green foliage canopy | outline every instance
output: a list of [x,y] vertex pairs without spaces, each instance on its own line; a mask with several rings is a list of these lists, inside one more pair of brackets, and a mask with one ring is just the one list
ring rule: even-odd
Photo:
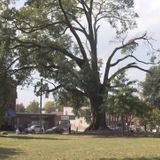
[[63,111],[63,107],[61,105],[57,104],[55,103],[57,102],[51,101],[47,101],[44,106],[44,109],[46,113],[58,112],[62,112]]
[[23,103],[19,103],[21,104],[16,104],[16,112],[25,112],[26,110],[25,109],[25,105],[24,107]]
[[135,81],[129,81],[126,77],[125,73],[122,73],[119,75],[113,80],[112,85],[113,86],[110,91],[108,96],[109,97],[105,99],[106,101],[104,108],[106,109],[106,112],[112,115],[117,116],[117,115],[121,117],[123,116],[128,117],[127,120],[130,117],[141,117],[148,111],[148,107],[145,102],[141,101],[137,95],[136,97],[137,89],[133,86],[135,85]]
[[35,101],[29,102],[31,103],[27,106],[26,111],[28,113],[40,113],[39,103],[38,102],[34,100]]
[[154,66],[149,69],[150,73],[146,74],[146,78],[145,78],[144,82],[141,83],[142,87],[142,95],[147,103],[149,103],[152,107],[156,107],[160,109],[160,66],[158,65],[159,66]]

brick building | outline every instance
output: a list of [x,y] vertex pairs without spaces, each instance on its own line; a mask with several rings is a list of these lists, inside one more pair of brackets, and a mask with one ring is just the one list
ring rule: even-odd
[[[34,124],[39,124],[41,123],[44,127],[46,129],[50,128],[54,126],[58,126],[60,123],[62,115],[63,117],[63,112],[53,112],[48,114],[42,113],[44,114],[34,113],[16,113],[16,127],[21,128],[22,130],[28,127],[29,127]],[[72,115],[69,115],[69,119],[72,120],[76,117]]]
[[58,124],[59,116],[63,115],[63,112],[56,112],[58,113],[47,114],[31,113],[17,113],[16,116],[16,127],[20,127],[20,128],[24,129],[34,124],[40,124],[40,121],[44,127],[47,128],[52,127]]

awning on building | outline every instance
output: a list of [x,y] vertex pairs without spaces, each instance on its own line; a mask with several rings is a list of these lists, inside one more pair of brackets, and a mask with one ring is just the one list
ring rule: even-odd
[[6,111],[6,118],[12,118],[16,117],[16,112],[14,110],[10,109]]

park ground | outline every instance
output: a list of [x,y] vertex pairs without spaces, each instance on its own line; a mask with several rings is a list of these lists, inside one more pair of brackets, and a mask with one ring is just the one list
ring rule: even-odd
[[0,136],[0,160],[160,160],[160,138],[148,137],[112,137],[84,135],[42,135],[20,135],[11,134],[7,135]]

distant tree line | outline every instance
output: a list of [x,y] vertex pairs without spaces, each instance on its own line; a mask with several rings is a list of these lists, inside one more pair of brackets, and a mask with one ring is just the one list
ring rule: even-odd
[[[39,102],[38,102],[34,100],[30,102],[28,106],[27,104],[26,108],[23,103],[16,104],[16,112],[25,113],[40,113],[40,111]],[[63,110],[63,106],[61,105],[56,104],[54,101],[47,101],[44,105],[42,109],[45,113],[60,112],[64,111]]]

